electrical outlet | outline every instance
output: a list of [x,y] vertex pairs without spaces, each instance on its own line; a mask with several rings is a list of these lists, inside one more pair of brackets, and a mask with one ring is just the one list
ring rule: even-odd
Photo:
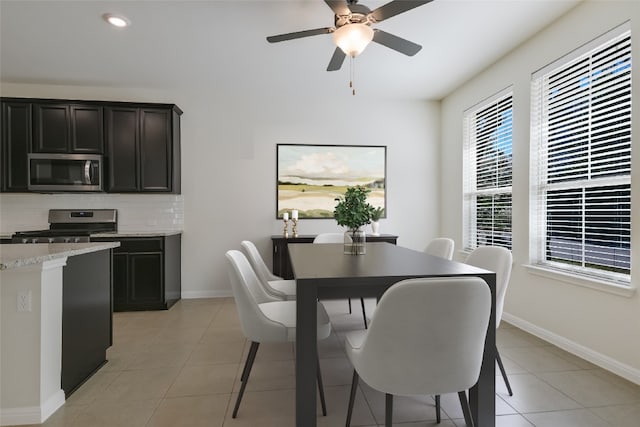
[[17,312],[31,312],[32,308],[32,302],[31,304],[32,294],[31,290],[27,291],[19,291],[17,298]]

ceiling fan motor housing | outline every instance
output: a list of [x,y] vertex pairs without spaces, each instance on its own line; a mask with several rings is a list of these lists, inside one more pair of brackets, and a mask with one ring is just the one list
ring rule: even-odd
[[369,17],[370,9],[363,5],[353,3],[348,5],[351,13],[347,15],[335,15],[334,24],[337,29],[345,25],[351,24],[358,23],[369,25],[371,22],[370,15]]

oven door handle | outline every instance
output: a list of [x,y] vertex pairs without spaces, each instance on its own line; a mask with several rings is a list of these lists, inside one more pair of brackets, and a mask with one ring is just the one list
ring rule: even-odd
[[91,160],[87,160],[85,163],[84,170],[85,183],[88,185],[92,184],[91,183]]

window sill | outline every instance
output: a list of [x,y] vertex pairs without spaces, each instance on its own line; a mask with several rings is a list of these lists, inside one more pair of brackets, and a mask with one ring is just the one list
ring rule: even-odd
[[603,292],[625,297],[629,298],[636,294],[636,288],[631,286],[626,286],[607,281],[594,278],[589,278],[540,266],[532,265],[526,265],[524,266],[530,274],[532,274],[560,281],[577,286],[589,288]]

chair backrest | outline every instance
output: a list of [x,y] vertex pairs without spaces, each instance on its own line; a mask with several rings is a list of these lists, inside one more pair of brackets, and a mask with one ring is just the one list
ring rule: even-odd
[[264,315],[257,304],[275,301],[262,288],[256,275],[244,254],[237,250],[231,250],[226,252],[227,269],[243,333],[249,339],[256,342],[274,341],[279,342],[287,341],[287,328],[283,325],[273,321]]
[[505,296],[509,281],[512,268],[512,254],[508,249],[496,246],[482,246],[475,249],[470,253],[465,261],[466,264],[492,271],[496,273],[496,327],[498,327],[502,318]]
[[373,388],[393,395],[442,394],[466,390],[477,382],[481,366],[485,339],[490,315],[491,297],[489,287],[482,279],[474,277],[452,277],[448,278],[426,278],[405,280],[395,284],[384,293],[379,303],[365,339],[360,348],[350,354],[362,379]]
[[431,240],[425,249],[425,253],[450,260],[453,258],[454,248],[455,244],[453,240],[449,238],[436,238]]
[[259,279],[264,283],[275,280],[282,280],[282,278],[275,275],[271,273],[263,259],[260,254],[255,244],[250,241],[245,240],[241,242],[241,246],[247,258]]
[[347,234],[345,238],[345,233],[322,233],[317,235],[314,239],[313,243],[319,243],[323,244],[328,243],[344,243],[346,237],[348,240],[352,239]]

